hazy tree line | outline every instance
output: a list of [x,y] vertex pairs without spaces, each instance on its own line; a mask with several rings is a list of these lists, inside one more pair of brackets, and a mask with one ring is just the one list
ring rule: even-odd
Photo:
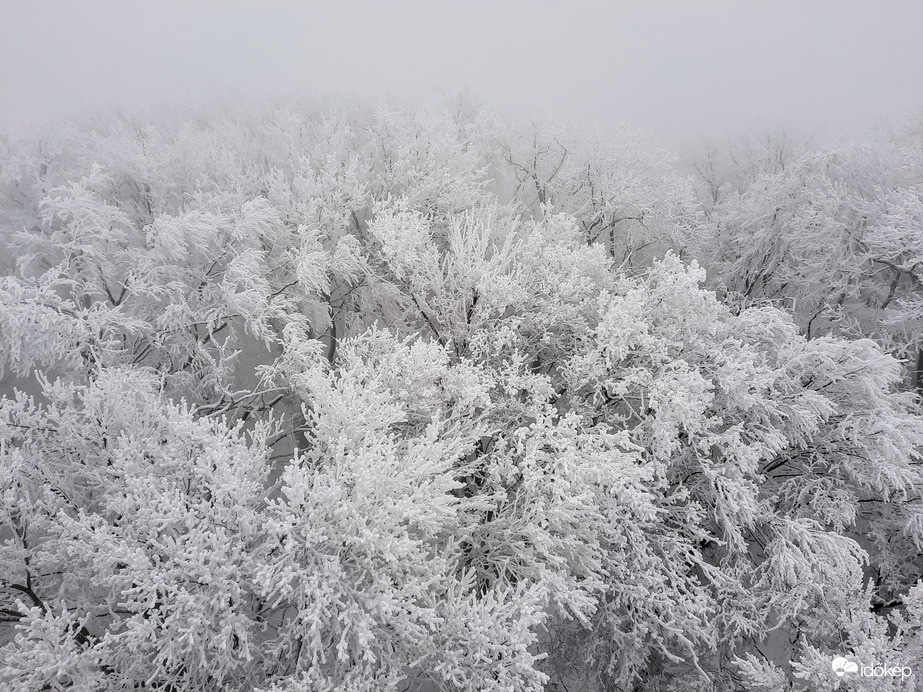
[[[627,127],[601,134],[547,121],[512,122],[480,106],[431,109],[357,103],[291,103],[218,112],[86,117],[28,136],[3,135],[0,151],[0,686],[14,690],[729,690],[838,689],[833,656],[923,668],[923,419],[920,404],[923,334],[923,124],[910,118],[901,129],[824,147],[803,147],[781,137],[708,147],[686,164]],[[908,689],[906,682],[886,679],[874,689]]]

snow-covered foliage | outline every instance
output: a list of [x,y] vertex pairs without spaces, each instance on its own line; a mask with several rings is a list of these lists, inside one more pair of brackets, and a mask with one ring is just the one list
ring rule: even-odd
[[918,114],[897,131],[879,133],[863,141],[840,143],[818,151],[793,145],[781,136],[769,139],[762,149],[732,146],[727,162],[714,150],[698,164],[700,191],[711,224],[693,239],[699,255],[714,273],[716,284],[751,301],[774,301],[793,309],[799,324],[809,336],[831,333],[874,338],[890,352],[911,361],[912,380],[919,389],[923,382],[923,343],[923,125]]
[[[789,256],[841,261],[818,248],[843,229],[835,221],[845,204],[883,205],[861,240],[902,277],[913,276],[915,203],[907,187],[862,197],[808,156],[700,209],[686,180],[634,135],[587,139],[545,126],[515,130],[487,111],[467,114],[338,104],[235,112],[223,118],[78,123],[32,141],[6,142],[0,189],[0,246],[9,257],[0,277],[0,568],[0,687],[17,690],[543,690],[836,689],[829,661],[840,655],[913,664],[921,659],[922,421],[918,400],[901,388],[902,364],[872,339],[802,333],[796,316],[768,304],[724,302],[706,285],[706,270],[682,254],[693,236],[739,245],[713,258],[719,271],[764,290],[797,273]],[[910,325],[915,293],[892,299]],[[730,228],[763,230],[759,238],[739,239]],[[764,218],[785,199],[785,222]],[[816,297],[804,267],[801,294]]]

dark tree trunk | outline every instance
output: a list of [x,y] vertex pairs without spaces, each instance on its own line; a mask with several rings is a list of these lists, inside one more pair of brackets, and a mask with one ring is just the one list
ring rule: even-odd
[[916,389],[919,394],[923,394],[923,345],[918,348],[914,378],[914,384]]

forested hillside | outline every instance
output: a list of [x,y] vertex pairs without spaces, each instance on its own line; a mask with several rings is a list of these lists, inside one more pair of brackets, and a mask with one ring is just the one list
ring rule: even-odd
[[[592,133],[549,121],[514,122],[484,108],[289,102],[261,108],[73,119],[41,133],[0,138],[0,688],[14,690],[231,690],[272,692],[426,690],[760,690],[911,689],[923,675],[923,410],[923,129],[918,118],[897,132],[822,148],[734,145],[705,151],[688,169],[631,128]],[[830,668],[837,656],[914,669],[913,677],[843,678]]]

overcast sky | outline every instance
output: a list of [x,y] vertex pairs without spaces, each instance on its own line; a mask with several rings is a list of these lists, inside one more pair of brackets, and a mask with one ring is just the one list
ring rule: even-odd
[[199,1],[0,0],[0,118],[36,118],[86,107],[199,100],[232,93],[254,96],[300,90],[413,97],[429,100],[465,88],[485,102],[509,112],[562,111],[574,120],[605,126],[625,119],[673,146],[698,137],[780,124],[833,136],[864,130],[879,118],[898,119],[912,108],[923,108],[923,0],[658,0],[576,2],[532,0],[272,2]]

